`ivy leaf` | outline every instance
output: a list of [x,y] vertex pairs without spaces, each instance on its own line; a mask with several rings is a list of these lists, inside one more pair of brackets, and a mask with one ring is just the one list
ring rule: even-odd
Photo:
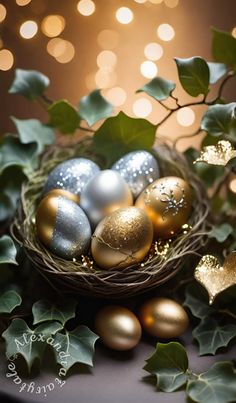
[[0,221],[4,221],[11,218],[15,212],[20,195],[22,184],[26,179],[26,177],[23,173],[22,170],[15,166],[13,166],[4,170],[4,171],[0,177],[0,187],[1,191],[0,196]]
[[21,142],[24,144],[35,142],[37,143],[37,154],[41,154],[43,151],[46,145],[49,145],[53,143],[55,139],[54,132],[49,126],[43,125],[40,121],[36,119],[32,119],[22,120],[13,117],[11,118],[14,123],[17,129]]
[[10,290],[5,292],[0,295],[0,313],[11,313],[15,308],[17,306],[21,305],[22,300],[19,294],[13,290]]
[[214,84],[226,74],[228,69],[227,70],[227,66],[223,63],[221,63],[207,62],[209,68],[210,74],[210,84]]
[[33,364],[36,359],[41,361],[44,352],[47,345],[47,338],[54,334],[62,328],[61,324],[57,322],[48,323],[41,325],[34,329],[29,328],[25,321],[18,318],[13,320],[8,328],[3,332],[2,336],[6,342],[6,350],[7,358],[18,354],[22,355],[27,363],[29,371]]
[[50,121],[49,122],[50,125],[58,129],[64,134],[69,134],[74,133],[77,128],[78,128],[80,121],[80,117],[77,111],[65,100],[61,100],[52,104],[48,109]]
[[50,301],[44,300],[39,300],[33,304],[32,311],[34,319],[33,323],[34,325],[43,322],[53,320],[58,321],[64,326],[67,321],[75,316],[75,312],[77,301],[73,300],[69,300],[61,305],[53,305]]
[[215,354],[218,348],[227,346],[231,339],[233,339],[236,335],[236,325],[231,324],[225,325],[219,325],[216,320],[210,317],[203,318],[203,319],[199,325],[193,330],[193,337],[198,341],[200,349],[199,352],[200,355],[211,354]]
[[16,166],[21,167],[26,174],[35,166],[35,155],[37,147],[35,143],[25,144],[21,144],[19,140],[15,137],[11,136],[5,136],[0,143],[0,174],[7,168],[11,166]]
[[167,99],[175,88],[176,84],[173,82],[160,77],[156,77],[142,87],[136,91],[137,93],[141,92],[145,92],[146,93],[150,96],[159,101],[161,101]]
[[128,116],[121,111],[117,116],[108,118],[96,132],[93,138],[93,146],[96,151],[108,158],[111,163],[126,153],[135,150],[150,150],[154,142],[155,138],[156,126],[144,119],[135,119]]
[[207,371],[194,378],[189,380],[187,387],[187,394],[193,401],[203,403],[221,403],[236,402],[236,372],[231,362],[217,362]]
[[9,236],[5,235],[0,238],[0,264],[6,264],[6,263],[18,265],[16,258],[17,251],[15,245],[13,241]]
[[201,126],[202,130],[206,131],[212,136],[221,136],[226,133],[233,136],[236,136],[236,101],[228,104],[223,105],[219,104],[210,106],[204,115],[202,119]]
[[172,392],[178,389],[186,383],[187,379],[188,362],[188,358],[184,347],[179,343],[175,342],[171,342],[166,344],[161,343],[157,343],[156,350],[154,354],[146,361],[147,363],[144,367],[144,369],[153,375],[155,375],[157,379],[157,389],[161,390],[165,392]]
[[200,288],[197,284],[193,283],[187,286],[185,292],[185,297],[184,306],[189,308],[193,316],[194,316],[201,319],[210,315],[215,312],[215,309],[211,306],[209,306],[207,294],[203,293],[202,287]]
[[200,57],[193,57],[185,59],[174,58],[177,65],[179,78],[182,86],[187,93],[192,96],[195,97],[201,94],[207,95],[209,85],[210,73],[208,65],[206,61]]
[[213,35],[212,48],[212,52],[214,59],[218,62],[224,63],[228,66],[233,67],[235,70],[236,66],[236,40],[230,33],[219,30],[218,30],[214,28],[212,29]]
[[16,69],[15,76],[14,80],[9,90],[9,93],[14,94],[19,94],[24,96],[30,100],[33,100],[41,96],[50,83],[49,79],[43,74],[37,71],[32,70],[28,70]]
[[233,228],[230,224],[226,223],[224,223],[222,224],[217,226],[216,224],[209,233],[208,236],[215,239],[220,243],[221,243],[225,242],[229,235],[233,233]]
[[67,356],[63,360],[66,359],[66,364],[62,362],[62,358],[60,356],[60,352],[55,350],[56,358],[57,362],[63,366],[66,370],[66,372],[76,363],[81,363],[93,366],[93,362],[94,346],[98,336],[94,333],[87,327],[82,325],[71,331],[72,332],[66,331],[66,334],[57,333],[55,337],[55,342],[61,344],[61,350],[67,353]]
[[111,115],[113,111],[113,106],[101,95],[100,90],[95,90],[87,96],[85,96],[80,100],[79,107],[79,113],[82,119],[86,120],[89,126],[91,126],[97,122],[98,121]]

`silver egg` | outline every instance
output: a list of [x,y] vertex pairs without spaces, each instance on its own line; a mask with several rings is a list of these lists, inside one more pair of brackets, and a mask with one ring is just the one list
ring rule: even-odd
[[153,182],[160,177],[160,172],[158,164],[155,158],[150,153],[146,151],[141,150],[128,153],[112,165],[111,169],[117,171],[126,181],[129,185],[133,194],[135,200],[141,192],[149,185]]
[[77,257],[87,252],[89,248],[91,239],[91,229],[89,221],[84,212],[76,203],[63,196],[48,195],[42,199],[38,207],[36,217],[36,227],[38,236],[42,243],[56,255],[69,260]]
[[63,189],[68,191],[79,196],[82,190],[90,179],[98,172],[101,171],[97,164],[90,160],[85,158],[75,158],[73,159],[67,160],[61,163],[53,169],[49,175],[44,187],[43,191],[43,195],[47,194],[47,193],[53,189]]
[[132,193],[128,185],[118,172],[110,170],[103,170],[96,174],[87,184],[81,194],[80,203],[81,207],[86,213],[89,218],[91,225],[94,227],[107,215],[120,208],[131,206],[133,203]]

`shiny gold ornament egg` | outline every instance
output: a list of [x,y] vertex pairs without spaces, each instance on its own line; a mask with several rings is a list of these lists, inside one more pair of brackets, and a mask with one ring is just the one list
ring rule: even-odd
[[157,180],[147,187],[138,198],[135,204],[136,206],[145,210],[149,216],[154,226],[154,235],[156,238],[165,239],[175,236],[181,229],[182,225],[186,223],[190,215],[192,204],[192,192],[188,183],[184,180],[182,178],[169,176],[171,177],[164,177]]
[[50,191],[45,195],[48,196],[63,196],[73,201],[78,204],[79,204],[80,200],[80,196],[72,193],[67,190],[63,189],[54,189]]
[[118,268],[122,269],[128,266],[136,264],[143,260],[151,246],[153,238],[153,226],[147,214],[142,210],[136,207],[126,207],[128,208],[119,209],[107,216],[98,224],[92,237],[91,248],[93,257],[99,267],[103,269]]
[[137,345],[140,340],[142,332],[141,326],[139,321],[135,315],[129,310],[123,307],[119,306],[109,306],[104,308],[97,314],[95,322],[95,326],[96,332],[99,336],[104,345],[112,349],[120,351],[128,350],[133,348]]
[[38,237],[43,244],[55,254],[65,259],[71,260],[76,257],[87,252],[90,244],[91,236],[91,228],[88,219],[82,209],[73,201],[63,196],[58,196],[49,194],[41,200],[36,213],[36,229]]
[[152,298],[144,303],[140,310],[140,314],[139,316],[141,324],[146,331],[153,336],[167,339],[177,337],[184,333],[188,326],[189,320],[186,312],[181,305],[174,301],[170,299],[166,298]]

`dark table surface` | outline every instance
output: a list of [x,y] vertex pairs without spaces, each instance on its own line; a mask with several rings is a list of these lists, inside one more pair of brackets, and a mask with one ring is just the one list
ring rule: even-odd
[[[38,402],[61,403],[59,402],[78,403],[154,403],[181,403],[186,402],[185,393],[181,391],[169,394],[167,393],[156,392],[154,381],[147,377],[148,374],[142,368],[146,359],[154,352],[155,340],[147,340],[142,341],[132,352],[120,353],[111,351],[98,344],[96,350],[93,368],[78,365],[71,369],[63,387],[56,386],[54,390],[50,392],[45,396],[33,393],[19,392],[19,387],[14,384],[12,380],[6,377],[6,361],[3,350],[1,353],[1,385],[0,389],[4,396],[0,394],[1,402],[8,402],[7,398],[16,399],[8,401]],[[184,335],[182,340],[186,347],[189,355],[190,367],[196,372],[201,372],[207,370],[215,361],[222,360],[230,360],[236,357],[236,348],[230,348],[226,353],[215,356],[198,357],[198,347],[192,343],[191,330]],[[31,379],[27,379],[27,383],[34,381],[36,385],[45,385],[54,381],[58,369],[50,363],[50,358],[43,366],[43,370],[35,377]]]

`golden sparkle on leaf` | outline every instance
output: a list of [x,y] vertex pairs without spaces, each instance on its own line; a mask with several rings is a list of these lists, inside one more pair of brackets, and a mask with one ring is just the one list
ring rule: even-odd
[[195,269],[194,275],[196,280],[207,290],[209,297],[209,304],[211,305],[214,301],[218,294],[219,294],[231,286],[236,284],[236,252],[231,252],[226,258],[222,267],[216,256],[206,255],[202,257],[198,265]]
[[200,154],[200,155],[194,162],[194,163],[201,162],[205,162],[209,164],[217,165],[221,165],[225,166],[231,159],[236,157],[236,150],[233,149],[231,144],[229,141],[221,140],[216,145],[208,146],[204,147]]

